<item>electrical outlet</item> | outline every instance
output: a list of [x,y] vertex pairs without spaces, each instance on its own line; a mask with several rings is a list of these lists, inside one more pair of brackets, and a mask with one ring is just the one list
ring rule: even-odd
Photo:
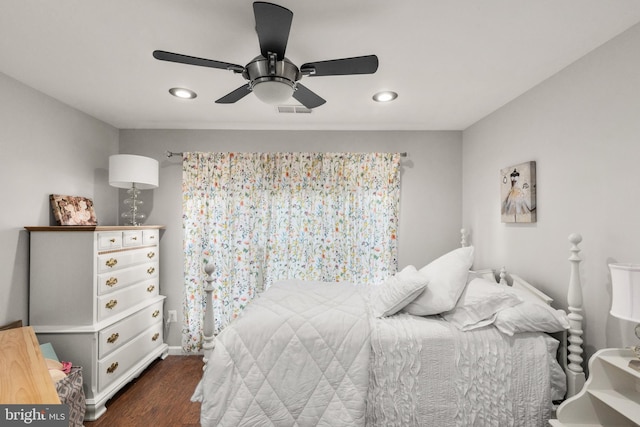
[[172,323],[177,322],[177,311],[175,310],[169,310],[168,313],[168,323]]

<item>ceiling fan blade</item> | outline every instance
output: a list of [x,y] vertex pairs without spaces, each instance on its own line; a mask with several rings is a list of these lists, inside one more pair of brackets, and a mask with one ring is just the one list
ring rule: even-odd
[[234,103],[241,99],[250,93],[251,93],[250,84],[246,84],[215,101],[215,103],[225,104],[229,104]]
[[262,56],[268,58],[270,52],[277,54],[277,60],[281,60],[284,58],[293,16],[291,11],[281,6],[265,2],[254,2],[253,5],[256,24],[256,30],[258,37]]
[[243,72],[244,66],[214,60],[199,58],[170,52],[159,50],[155,50],[153,53],[154,58],[159,60],[192,65],[229,70],[236,72]]
[[301,73],[305,75],[314,76],[343,75],[362,74],[371,74],[376,72],[378,67],[378,59],[376,55],[369,55],[364,56],[307,63],[303,64],[300,68]]
[[307,108],[312,109],[322,105],[327,102],[322,98],[301,84],[297,82],[296,89],[292,95],[294,99],[295,99]]

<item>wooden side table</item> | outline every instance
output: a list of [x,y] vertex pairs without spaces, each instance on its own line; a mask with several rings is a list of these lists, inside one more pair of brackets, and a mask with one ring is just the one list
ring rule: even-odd
[[60,404],[60,400],[40,349],[35,333],[30,326],[0,331],[0,403],[5,404]]

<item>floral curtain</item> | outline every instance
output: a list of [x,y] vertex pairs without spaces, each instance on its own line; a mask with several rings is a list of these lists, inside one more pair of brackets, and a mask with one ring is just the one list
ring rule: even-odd
[[218,332],[240,313],[257,292],[267,288],[276,280],[292,278],[325,281],[345,281],[361,284],[378,284],[397,270],[397,243],[396,238],[399,210],[399,153],[183,153],[183,222],[185,262],[184,266],[186,293],[184,313],[183,347],[185,351],[197,351],[202,345],[202,324],[204,317],[204,263],[214,263],[214,333]]

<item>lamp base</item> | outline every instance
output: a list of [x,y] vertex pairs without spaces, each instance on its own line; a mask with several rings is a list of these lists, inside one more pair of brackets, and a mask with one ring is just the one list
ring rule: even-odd
[[144,203],[140,200],[138,200],[138,196],[141,191],[132,183],[132,188],[127,191],[129,198],[125,199],[124,202],[125,206],[129,206],[129,211],[126,211],[121,214],[121,217],[126,220],[125,225],[134,226],[139,226],[146,217],[146,215],[142,213],[138,213],[138,207]]
[[[630,361],[628,365],[631,368],[635,370],[640,372],[640,345],[636,345],[629,348],[633,351],[633,352],[636,358],[631,360]],[[637,325],[635,329],[636,335],[640,338],[638,334],[640,330],[640,324],[638,325]]]

